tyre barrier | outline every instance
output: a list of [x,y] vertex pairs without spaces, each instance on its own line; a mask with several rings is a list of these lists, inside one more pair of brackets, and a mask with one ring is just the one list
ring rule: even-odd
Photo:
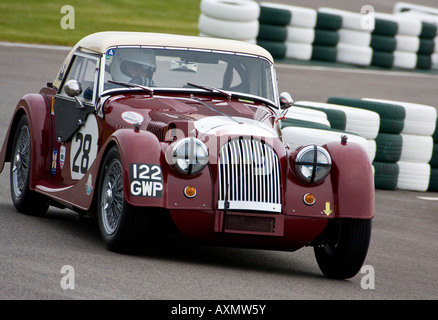
[[330,97],[326,103],[309,101],[297,101],[288,111],[281,124],[284,143],[291,148],[296,148],[304,144],[314,143],[321,145],[326,143],[340,141],[341,134],[347,134],[349,141],[360,144],[366,151],[374,169],[374,183],[376,189],[395,190],[395,189],[424,192],[429,191],[438,191],[438,117],[436,109],[431,106],[400,101],[366,98],[358,99],[342,97]]
[[336,104],[374,111],[378,113],[380,118],[380,125],[378,133],[375,139],[376,149],[373,165],[375,172],[375,189],[387,189],[392,190],[396,189],[416,191],[438,191],[438,175],[436,169],[438,169],[438,119],[436,107],[431,106],[391,100],[373,99],[369,98],[357,99],[342,97],[331,97],[327,100],[327,104]]
[[[417,10],[409,10],[411,11],[393,12],[398,16],[400,16],[411,19],[416,19],[422,21],[422,23],[427,24],[431,26],[428,32],[423,32],[420,38],[423,39],[427,39],[427,41],[420,42],[420,47],[419,51],[421,51],[426,54],[426,57],[428,57],[427,52],[432,51],[430,55],[431,61],[431,69],[438,69],[438,41],[437,32],[434,32],[433,28],[437,28],[438,24],[438,16],[435,14],[427,14],[426,12]],[[438,11],[438,9],[428,8],[433,11]]]
[[431,167],[431,173],[428,191],[431,191],[438,192],[438,119],[437,117],[436,124],[436,128],[433,134],[432,133],[433,143],[433,148],[432,155],[431,159],[429,163]]
[[298,101],[294,103],[294,105],[303,107],[314,108],[327,112],[327,115],[335,111],[342,113],[344,115],[342,118],[343,123],[333,123],[332,127],[354,133],[368,139],[374,140],[377,137],[380,125],[380,119],[379,114],[373,111],[344,106],[333,104],[308,101]]
[[380,123],[379,132],[388,133],[398,134],[402,132],[404,125],[404,121],[406,113],[405,109],[400,105],[370,101],[359,99],[355,99],[343,97],[329,97],[327,103],[335,104],[359,108],[368,110],[373,111],[378,113],[380,117]]
[[373,13],[373,24],[369,26],[364,22],[367,17],[361,13],[323,7],[315,9],[283,4],[259,2],[252,0],[201,0],[201,12],[198,24],[200,35],[234,39],[256,43],[268,50],[275,59],[291,59],[307,61],[312,60],[334,62],[365,67],[372,66],[384,68],[398,68],[407,70],[418,69],[438,69],[438,16],[425,13],[417,8],[402,13],[399,8],[407,7],[395,4],[393,14],[383,13]]
[[300,107],[296,105],[292,108],[288,108],[286,115],[285,113],[285,118],[282,122],[283,127],[288,126],[292,126],[300,121],[307,122],[310,127],[315,126],[326,128],[332,128],[325,112],[316,110],[312,110],[307,108]]
[[255,43],[259,30],[259,23],[258,19],[260,14],[260,7],[257,2],[250,0],[202,0],[200,4],[201,13],[198,22],[198,28],[201,36],[205,36],[238,40]]

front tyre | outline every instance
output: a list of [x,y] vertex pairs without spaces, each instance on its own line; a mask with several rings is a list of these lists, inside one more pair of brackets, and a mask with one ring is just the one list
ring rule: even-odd
[[14,138],[11,157],[10,174],[10,187],[12,200],[15,207],[18,212],[30,215],[39,216],[43,216],[47,211],[49,206],[48,199],[42,195],[31,190],[29,186],[31,170],[31,137],[29,123],[27,116],[23,115],[18,123]]
[[370,241],[371,233],[371,219],[335,219],[330,221],[325,231],[322,245],[314,246],[314,251],[317,262],[324,275],[331,278],[342,279],[346,279],[351,278],[358,273],[366,257]]
[[101,170],[98,197],[98,222],[101,235],[109,250],[121,253],[131,252],[139,247],[140,243],[143,238],[149,224],[149,215],[140,208],[129,205],[124,199],[124,187],[123,183],[124,179],[120,153],[117,147],[113,147],[108,153],[105,159]]

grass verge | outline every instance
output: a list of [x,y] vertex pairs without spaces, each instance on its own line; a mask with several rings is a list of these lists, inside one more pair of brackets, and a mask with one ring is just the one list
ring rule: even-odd
[[[55,0],[15,0],[13,1],[0,2],[0,41],[64,45],[72,45],[85,36],[92,33],[102,31],[129,31],[158,32],[191,35],[198,35],[197,25],[200,12],[200,0],[167,0],[163,1],[151,0],[76,0],[71,2]],[[65,11],[61,14],[61,8],[65,5],[70,5],[74,10]],[[75,27],[72,29],[65,29],[60,25],[64,20],[64,26]]]

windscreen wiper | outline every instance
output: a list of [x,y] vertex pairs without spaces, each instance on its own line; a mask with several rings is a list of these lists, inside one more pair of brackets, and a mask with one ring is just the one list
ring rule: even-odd
[[198,88],[208,91],[212,92],[216,92],[226,96],[228,99],[229,100],[231,99],[232,95],[232,93],[216,88],[212,87],[209,87],[201,85],[190,83],[188,81],[187,85],[189,85]]
[[154,91],[152,88],[145,86],[133,83],[127,82],[121,82],[110,80],[107,81],[110,83],[111,83],[127,87],[132,88],[139,88],[148,92],[152,95],[153,95]]

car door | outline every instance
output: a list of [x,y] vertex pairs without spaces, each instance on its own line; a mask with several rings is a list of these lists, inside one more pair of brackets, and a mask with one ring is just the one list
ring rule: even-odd
[[[99,72],[99,56],[78,52],[75,53],[59,90],[55,97],[53,108],[54,125],[53,132],[53,143],[51,172],[53,177],[63,183],[67,184],[74,180],[79,180],[84,176],[95,159],[97,154],[97,145],[99,134],[99,129],[98,118],[95,113],[95,104],[98,94]],[[75,97],[68,94],[67,84],[71,80],[77,82],[81,88]]]

